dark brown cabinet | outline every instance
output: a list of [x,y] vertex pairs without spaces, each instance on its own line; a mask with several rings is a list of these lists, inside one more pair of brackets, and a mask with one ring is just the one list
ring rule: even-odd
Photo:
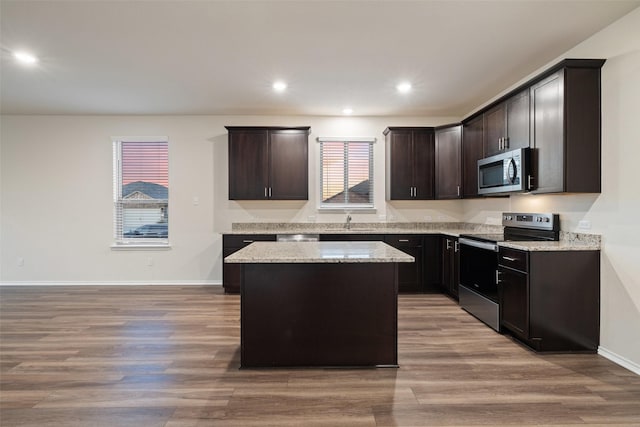
[[502,328],[537,351],[597,351],[599,340],[600,275],[600,251],[535,251],[529,252],[501,247],[499,254],[499,279],[498,286],[501,311],[500,322]]
[[384,130],[386,141],[386,199],[391,200],[426,200],[434,198],[434,135],[433,128],[420,128],[390,127]]
[[441,241],[441,251],[442,255],[441,260],[441,286],[444,292],[452,296],[457,299],[459,295],[459,243],[457,237],[442,236]]
[[308,200],[308,143],[309,127],[288,128],[272,127],[236,127],[226,126],[229,133],[229,200]]
[[400,292],[423,292],[424,284],[423,266],[424,262],[423,237],[419,235],[385,235],[384,242],[414,257],[415,263],[398,263],[398,283]]
[[477,161],[484,157],[484,117],[481,115],[463,125],[462,132],[462,194],[464,198],[468,198],[479,197],[478,192],[478,174]]
[[[232,234],[234,235],[225,234],[223,237],[223,259],[228,256],[250,244],[257,241],[276,241],[276,235],[240,235]],[[223,262],[223,287],[226,293],[240,293],[241,273],[241,264],[228,264]]]
[[515,95],[490,109],[484,113],[484,140],[486,157],[503,151],[529,147],[530,145],[530,125],[529,121],[530,111],[530,105],[529,90],[527,89]]
[[575,66],[566,66],[531,87],[531,118],[533,154],[532,163],[535,179],[535,193],[580,192],[597,193],[601,191],[600,78],[600,67],[604,64],[603,60],[586,60]]
[[435,160],[436,169],[436,199],[454,199],[462,197],[461,185],[462,181],[462,172],[461,167],[462,161],[461,150],[462,146],[461,133],[462,125],[455,125],[435,129],[436,161]]

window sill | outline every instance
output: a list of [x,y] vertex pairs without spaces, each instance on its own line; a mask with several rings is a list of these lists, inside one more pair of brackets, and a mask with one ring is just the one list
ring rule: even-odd
[[158,251],[169,250],[173,247],[168,243],[151,243],[147,244],[135,243],[115,243],[110,246],[111,250],[116,251],[142,251],[146,250],[153,251]]
[[374,207],[341,207],[335,206],[337,207],[318,207],[317,209],[318,213],[362,213],[364,214],[369,213],[373,214],[377,213],[377,209]]

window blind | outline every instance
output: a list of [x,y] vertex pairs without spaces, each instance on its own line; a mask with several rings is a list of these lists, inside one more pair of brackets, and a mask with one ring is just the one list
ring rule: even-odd
[[135,243],[168,243],[168,187],[169,183],[168,168],[168,142],[164,140],[124,140],[114,141],[114,231],[116,242],[120,244]]
[[342,141],[326,140],[320,140],[321,176],[321,207],[339,208],[344,207],[373,207],[373,141],[354,141],[346,140]]

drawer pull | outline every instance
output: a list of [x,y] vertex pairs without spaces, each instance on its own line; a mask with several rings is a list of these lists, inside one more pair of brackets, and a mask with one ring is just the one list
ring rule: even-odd
[[503,259],[509,261],[513,262],[518,260],[519,259],[511,257],[503,256],[502,257]]
[[409,242],[409,239],[400,239],[397,241],[402,242]]
[[243,243],[252,243],[255,241],[253,240],[243,240]]

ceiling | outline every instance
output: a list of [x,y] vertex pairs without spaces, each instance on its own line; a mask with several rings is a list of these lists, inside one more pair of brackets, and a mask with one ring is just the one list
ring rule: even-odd
[[[0,107],[3,114],[167,114],[186,115],[209,114],[255,115],[339,115],[346,106],[352,107],[355,115],[416,116],[462,116],[638,6],[640,1],[330,1],[44,1],[0,0],[0,40],[1,44]],[[27,68],[15,62],[11,52],[18,49],[29,50],[41,59],[37,65]],[[396,84],[407,79],[414,87],[409,94],[398,94]],[[271,85],[277,78],[286,81],[289,87],[282,93],[273,92]]]

